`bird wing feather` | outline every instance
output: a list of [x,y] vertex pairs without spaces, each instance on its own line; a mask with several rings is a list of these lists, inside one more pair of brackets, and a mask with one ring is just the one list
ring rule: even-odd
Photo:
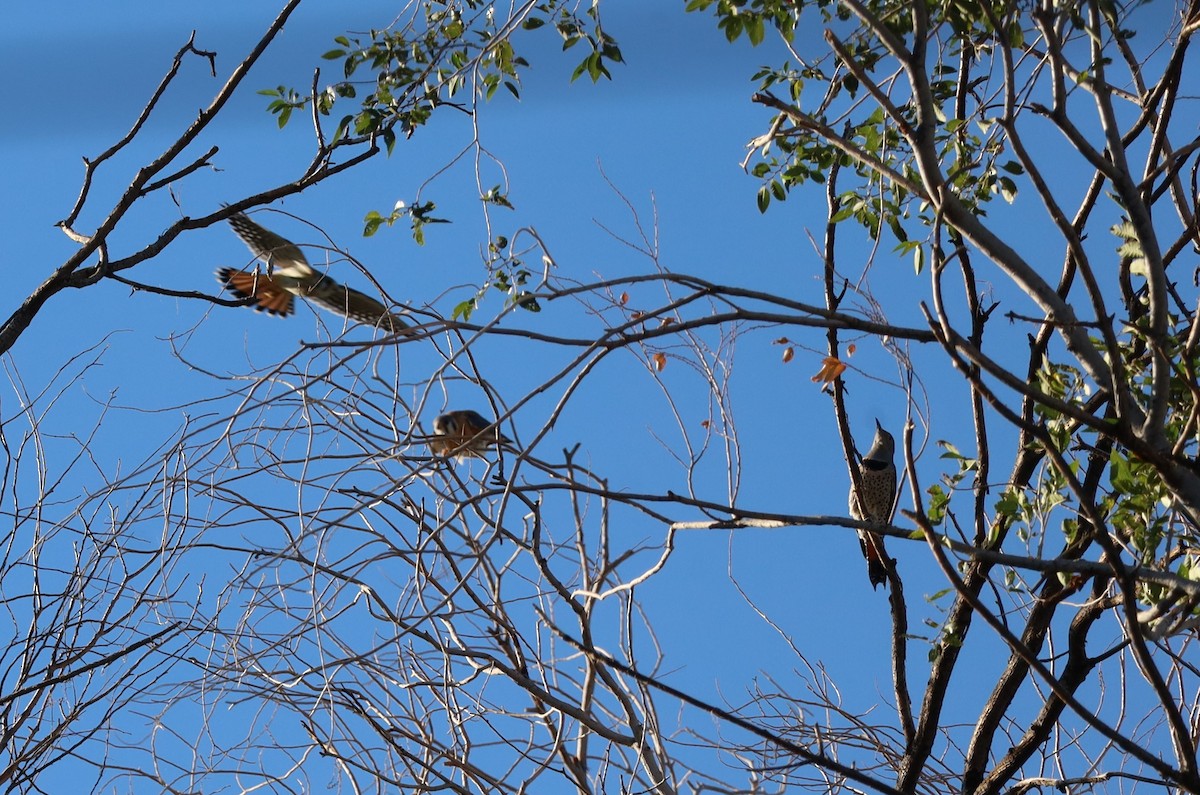
[[234,231],[255,256],[263,260],[269,267],[281,269],[296,277],[315,275],[315,272],[300,249],[295,244],[255,223],[243,213],[237,213],[228,219]]
[[392,313],[379,301],[355,289],[342,285],[328,277],[324,277],[305,291],[304,297],[323,308],[356,321],[395,332],[408,328],[408,324]]

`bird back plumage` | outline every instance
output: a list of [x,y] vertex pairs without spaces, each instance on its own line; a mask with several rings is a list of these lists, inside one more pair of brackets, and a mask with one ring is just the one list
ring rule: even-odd
[[436,455],[445,456],[453,454],[460,459],[473,455],[480,457],[491,448],[511,441],[501,433],[498,427],[473,410],[453,410],[440,415],[433,422],[434,439],[430,441],[430,447]]
[[[897,473],[894,463],[894,438],[877,423],[872,445],[859,464],[859,488],[857,493],[853,482],[848,496],[848,506],[851,517],[857,520],[882,524],[890,524],[894,510],[897,480]],[[873,532],[859,529],[858,534],[863,554],[867,561],[868,575],[873,587],[887,583],[888,570],[887,557],[882,536]]]

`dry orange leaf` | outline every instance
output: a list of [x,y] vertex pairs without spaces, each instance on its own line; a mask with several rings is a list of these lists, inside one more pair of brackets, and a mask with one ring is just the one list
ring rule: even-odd
[[785,364],[791,361],[794,357],[794,348],[790,346],[783,351],[782,360]]
[[856,344],[851,343],[847,347],[847,354],[853,356],[856,351]]
[[629,294],[626,292],[622,292],[620,296],[619,300],[620,306],[625,306],[629,299]]
[[661,352],[658,352],[652,357],[655,365],[656,370],[661,372],[665,367],[667,362],[667,358],[665,354]]
[[837,380],[843,372],[847,369],[847,365],[835,357],[827,356],[823,360],[821,369],[810,379],[814,382],[830,383]]

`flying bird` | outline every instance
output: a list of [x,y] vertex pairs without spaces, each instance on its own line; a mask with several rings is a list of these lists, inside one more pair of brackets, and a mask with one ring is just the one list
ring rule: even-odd
[[[889,524],[893,515],[897,481],[897,473],[894,463],[894,438],[876,421],[876,429],[872,445],[867,454],[860,460],[859,471],[860,494],[856,494],[853,482],[848,499],[850,516],[857,520],[880,524]],[[868,576],[874,589],[881,584],[887,584],[888,562],[882,535],[866,530],[857,530],[863,554],[867,561]]]
[[238,212],[228,219],[234,231],[246,244],[255,256],[266,264],[266,272],[223,268],[217,271],[218,279],[230,293],[239,298],[249,299],[255,310],[282,317],[290,315],[294,310],[294,296],[298,296],[344,317],[392,332],[411,330],[406,322],[391,312],[380,302],[356,290],[342,285],[314,269],[296,245],[250,220],[244,213]]
[[445,456],[453,455],[460,461],[469,456],[481,457],[492,448],[511,441],[500,432],[498,427],[473,410],[455,410],[441,414],[434,419],[433,426],[434,437],[430,442],[430,447],[436,455]]

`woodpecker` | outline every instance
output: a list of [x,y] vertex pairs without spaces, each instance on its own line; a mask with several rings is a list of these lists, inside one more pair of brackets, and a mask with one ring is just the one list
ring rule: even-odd
[[[852,483],[848,499],[850,516],[861,521],[889,525],[893,514],[897,482],[897,473],[894,463],[894,438],[876,421],[876,430],[871,448],[860,461],[859,472],[861,503]],[[882,536],[868,530],[859,530],[858,534],[863,554],[867,561],[868,575],[874,589],[887,582],[888,561]]]
[[491,448],[510,441],[495,425],[473,410],[453,410],[435,417],[433,424],[434,437],[429,446],[436,455],[445,456],[453,455],[460,461],[470,456],[480,457]]
[[218,280],[236,297],[249,299],[255,310],[282,317],[290,315],[294,309],[293,296],[298,296],[342,316],[391,332],[413,333],[407,323],[387,310],[382,303],[358,291],[340,284],[315,270],[295,244],[253,222],[242,212],[228,218],[232,228],[258,259],[266,263],[266,272],[224,268],[217,271]]

